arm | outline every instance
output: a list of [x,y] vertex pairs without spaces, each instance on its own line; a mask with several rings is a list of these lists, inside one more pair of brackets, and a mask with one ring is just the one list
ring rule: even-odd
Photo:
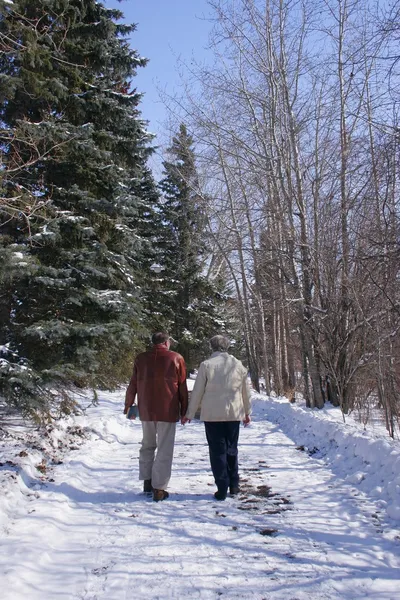
[[201,362],[195,382],[193,390],[191,394],[189,405],[186,415],[186,420],[190,420],[194,418],[195,414],[201,403],[204,393],[206,387],[207,379],[206,366]]
[[137,367],[135,362],[133,370],[133,374],[126,392],[125,401],[124,414],[127,414],[129,407],[133,405],[134,403],[137,391]]
[[186,378],[186,366],[183,358],[180,359],[178,370],[178,391],[180,407],[180,416],[183,417],[186,413],[188,405],[188,392]]
[[249,424],[251,420],[250,416],[251,412],[251,391],[249,383],[247,376],[247,371],[245,371],[243,376],[242,391],[242,395],[245,414],[245,419],[242,421],[245,426]]

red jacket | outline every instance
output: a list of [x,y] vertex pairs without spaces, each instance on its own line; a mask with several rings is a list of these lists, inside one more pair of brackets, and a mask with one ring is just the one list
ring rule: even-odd
[[176,422],[182,416],[186,414],[188,403],[188,393],[186,381],[186,367],[183,357],[179,354],[169,350],[164,345],[155,345],[150,351],[139,354],[135,361],[132,377],[126,393],[124,414],[126,414],[129,407],[133,405],[137,393],[139,414],[141,421],[153,421]]

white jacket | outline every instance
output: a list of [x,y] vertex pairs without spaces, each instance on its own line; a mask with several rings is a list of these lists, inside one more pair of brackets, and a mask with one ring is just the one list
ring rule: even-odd
[[200,364],[186,415],[187,419],[193,419],[197,410],[201,404],[200,420],[205,421],[242,421],[251,411],[250,397],[251,393],[246,369],[240,361],[226,352],[214,352],[211,357]]

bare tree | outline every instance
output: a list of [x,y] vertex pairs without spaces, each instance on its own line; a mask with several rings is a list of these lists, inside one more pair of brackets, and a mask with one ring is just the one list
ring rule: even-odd
[[397,102],[394,98],[397,56],[384,72],[380,69],[397,34],[392,17],[391,27],[380,27],[379,14],[372,14],[368,4],[357,0],[286,1],[276,0],[240,0],[235,2],[211,0],[215,15],[215,28],[211,43],[216,61],[212,67],[192,66],[185,97],[180,107],[196,136],[208,210],[208,234],[219,240],[214,251],[223,255],[235,284],[253,382],[261,372],[270,388],[291,398],[297,388],[302,391],[310,407],[321,407],[326,399],[341,406],[344,414],[364,403],[378,401],[385,412],[389,433],[393,434],[399,403],[396,391],[400,368],[395,358],[398,323],[398,255],[395,246],[398,241],[398,147]]

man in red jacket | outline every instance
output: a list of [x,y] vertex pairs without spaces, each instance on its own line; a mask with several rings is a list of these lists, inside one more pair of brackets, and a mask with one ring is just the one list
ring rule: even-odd
[[176,426],[176,422],[186,414],[188,403],[188,393],[186,381],[186,367],[183,357],[179,354],[170,350],[171,339],[167,333],[163,332],[153,333],[152,340],[153,346],[151,350],[138,355],[134,364],[133,374],[126,393],[124,415],[134,403],[137,393],[139,416],[142,422],[143,438],[139,456],[139,479],[144,481],[144,492],[153,494],[153,501],[160,501],[166,499],[169,495],[166,490],[171,474]]

